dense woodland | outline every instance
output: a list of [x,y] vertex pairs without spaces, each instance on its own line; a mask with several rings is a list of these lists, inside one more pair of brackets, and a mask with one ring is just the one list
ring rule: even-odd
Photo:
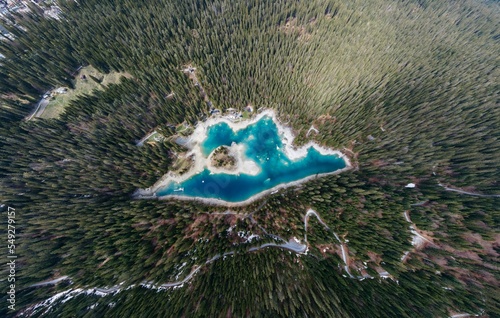
[[[500,179],[500,59],[500,4],[494,1],[298,0],[257,1],[131,0],[60,0],[61,20],[42,17],[34,5],[31,13],[8,15],[5,25],[15,37],[0,40],[0,122],[0,204],[16,208],[17,254],[17,309],[21,310],[66,289],[137,285],[110,296],[82,295],[60,304],[30,312],[35,316],[89,317],[446,317],[458,312],[500,317],[499,269]],[[217,109],[272,108],[295,130],[299,144],[312,140],[345,152],[356,166],[352,171],[311,181],[297,188],[290,188],[223,215],[227,208],[188,202],[131,199],[134,190],[151,186],[174,165],[174,153],[183,149],[171,141],[177,124],[194,124],[210,115],[205,93]],[[124,71],[133,76],[71,102],[59,118],[25,120],[46,90],[61,86],[72,87],[76,69],[90,64],[101,72]],[[347,242],[352,276],[372,275],[373,279],[358,280],[346,274],[338,241],[312,217],[307,232],[309,251],[305,256],[274,247],[248,253],[250,247],[273,241],[273,235],[304,238],[304,213],[313,207],[334,232]],[[185,286],[160,292],[136,286],[145,281],[159,284],[181,280],[197,265],[202,268]],[[433,242],[420,249],[414,248],[406,211],[414,225]],[[155,129],[167,138],[162,142],[136,147],[136,142]],[[29,285],[66,274],[72,281],[36,288]],[[203,92],[181,71],[187,65],[195,66]],[[236,232],[259,234],[260,239],[246,243]],[[212,256],[234,250],[236,254],[204,265]],[[0,316],[16,314],[7,311],[5,292],[1,299]],[[6,267],[1,268],[0,290],[6,290]],[[1,237],[6,237],[6,215],[3,211]],[[441,185],[484,196],[448,191]],[[305,136],[311,124],[320,132]],[[387,271],[392,278],[381,279],[380,269]],[[402,262],[404,252],[410,251],[408,259]],[[416,188],[404,188],[411,181]]]

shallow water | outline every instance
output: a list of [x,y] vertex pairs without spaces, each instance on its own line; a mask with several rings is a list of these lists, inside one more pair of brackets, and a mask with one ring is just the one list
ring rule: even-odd
[[282,138],[274,121],[269,116],[265,116],[255,123],[235,132],[224,122],[211,126],[207,130],[207,137],[201,144],[203,156],[207,158],[213,150],[222,145],[230,146],[233,142],[245,145],[245,152],[246,160],[251,159],[261,168],[260,174],[254,175],[245,174],[235,175],[221,173],[213,174],[207,169],[180,183],[171,183],[157,191],[157,196],[175,195],[193,197],[217,199],[233,203],[244,201],[255,195],[284,183],[296,181],[313,175],[333,172],[346,167],[346,163],[343,158],[336,155],[323,155],[313,147],[307,148],[307,155],[295,160],[289,159],[284,151]]

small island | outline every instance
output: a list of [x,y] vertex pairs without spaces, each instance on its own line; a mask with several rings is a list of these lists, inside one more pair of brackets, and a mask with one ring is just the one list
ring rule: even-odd
[[226,146],[220,146],[212,152],[209,158],[211,166],[229,171],[235,171],[236,167],[237,160],[235,155],[231,153],[231,149]]

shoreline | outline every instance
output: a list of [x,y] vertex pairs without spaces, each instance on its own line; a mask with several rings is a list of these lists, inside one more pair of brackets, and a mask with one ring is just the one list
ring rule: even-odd
[[[194,156],[194,163],[190,170],[181,175],[176,174],[170,171],[163,176],[149,188],[143,189],[137,189],[132,196],[139,199],[149,199],[154,198],[163,200],[168,199],[174,199],[194,201],[198,201],[212,205],[222,205],[231,207],[247,205],[274,191],[289,187],[295,186],[315,178],[340,173],[352,169],[352,165],[348,157],[339,150],[329,149],[314,142],[310,141],[298,148],[293,146],[295,136],[291,127],[284,126],[278,119],[276,113],[273,109],[266,109],[251,119],[238,122],[233,122],[225,118],[210,118],[203,122],[198,123],[194,131],[188,138],[186,145],[189,150],[184,157]],[[213,198],[193,197],[172,194],[159,197],[156,195],[157,191],[173,182],[180,183],[201,172],[206,169],[214,173],[222,173],[233,174],[244,173],[245,166],[248,166],[247,161],[251,161],[244,157],[244,148],[237,145],[240,155],[238,159],[238,164],[235,170],[229,171],[225,171],[225,169],[214,169],[210,163],[210,154],[206,159],[203,155],[201,144],[206,138],[208,128],[216,124],[225,123],[235,132],[254,124],[266,116],[270,117],[276,125],[279,134],[282,139],[283,151],[288,158],[294,161],[307,156],[308,149],[312,147],[322,155],[336,155],[344,160],[346,167],[330,172],[312,175],[295,181],[280,184],[276,186],[258,193],[243,201],[237,202],[231,202]],[[255,167],[250,175],[256,174]]]
[[217,167],[212,164],[212,160],[213,152],[207,157],[206,166],[207,169],[214,174],[223,173],[230,175],[248,174],[253,176],[257,175],[261,172],[261,168],[253,161],[245,157],[244,153],[246,148],[244,145],[239,145],[233,142],[232,146],[226,146],[229,151],[230,155],[235,158],[236,162],[234,169],[226,169],[221,167]]
[[138,199],[146,199],[169,200],[193,201],[203,203],[209,205],[215,206],[238,207],[248,205],[272,193],[272,192],[291,187],[295,187],[306,182],[317,178],[324,177],[331,175],[339,174],[352,169],[352,165],[346,165],[346,167],[341,169],[336,170],[332,172],[317,174],[306,177],[298,180],[280,184],[266,190],[260,192],[254,195],[243,201],[233,202],[225,201],[220,199],[188,196],[174,195],[157,196],[155,195],[141,195],[139,194],[135,197]]

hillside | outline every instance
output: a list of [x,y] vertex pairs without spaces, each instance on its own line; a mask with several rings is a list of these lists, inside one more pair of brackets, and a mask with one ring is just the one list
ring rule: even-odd
[[[41,17],[37,12],[13,14],[5,25],[15,38],[0,40],[0,125],[0,209],[15,212],[16,297],[15,312],[2,305],[0,317],[23,312],[32,316],[83,317],[446,317],[464,313],[488,317],[500,316],[499,275],[500,229],[500,106],[499,57],[500,3],[493,1],[456,1],[332,0],[290,1],[62,0],[60,20]],[[150,187],[170,170],[185,170],[189,161],[175,161],[186,150],[181,143],[198,123],[212,116],[242,112],[250,106],[256,114],[268,108],[275,111],[281,123],[292,129],[300,146],[310,141],[343,152],[355,166],[350,171],[321,178],[267,196],[244,207],[230,207],[172,200],[134,200],[134,191]],[[58,117],[26,120],[46,91],[57,86],[75,90],[80,66],[109,76],[128,74],[70,99]],[[2,267],[1,290],[9,290],[9,267]],[[307,252],[297,252],[293,242],[307,246]],[[31,285],[68,277],[42,286]],[[5,292],[0,302],[8,304]],[[65,292],[59,299],[49,297]]]

